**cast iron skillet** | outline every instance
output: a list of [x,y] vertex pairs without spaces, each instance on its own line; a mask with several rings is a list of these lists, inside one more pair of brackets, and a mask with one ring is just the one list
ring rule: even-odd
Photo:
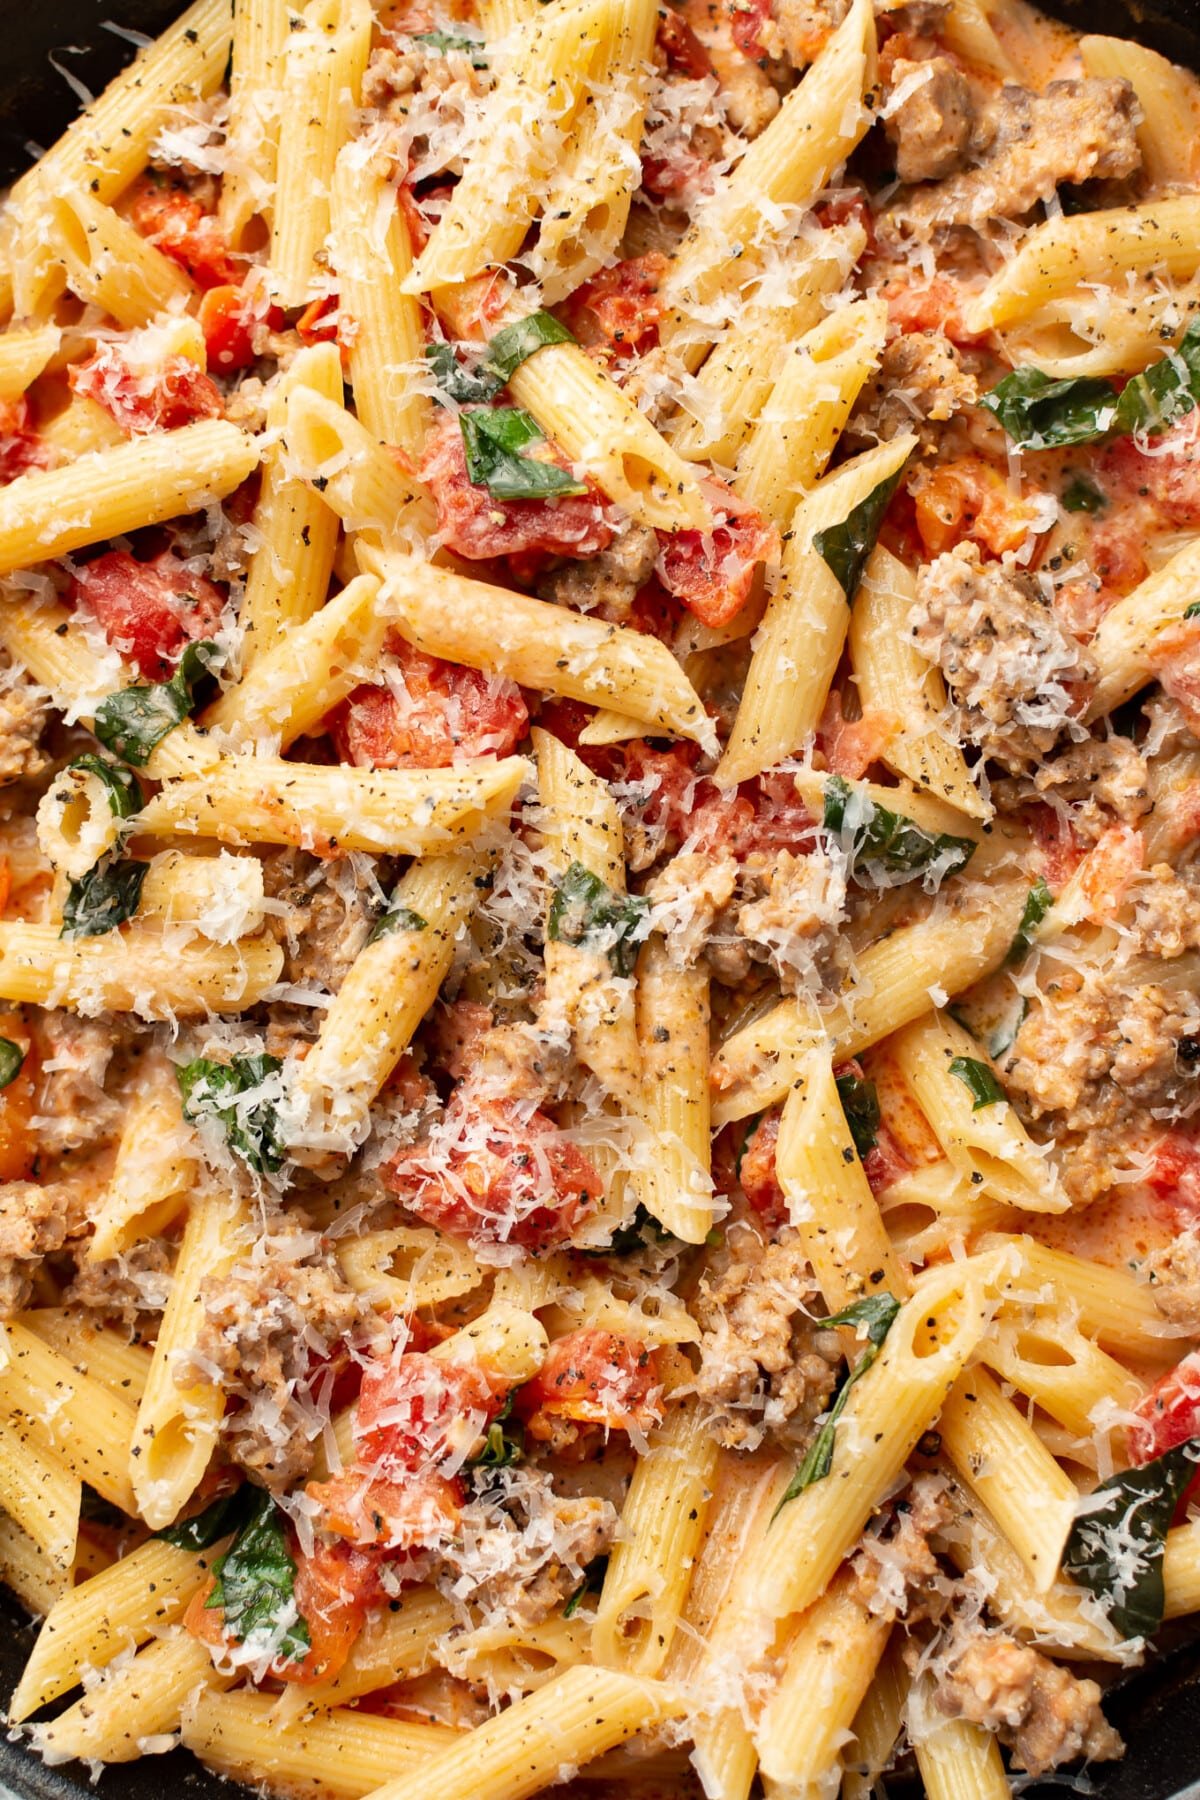
[[[78,110],[77,98],[50,58],[97,93],[135,53],[131,44],[106,28],[106,20],[152,37],[183,10],[180,0],[40,0],[0,0],[0,182],[7,183],[57,136]],[[1094,1767],[1086,1784],[1070,1779],[1065,1786],[1095,1791],[1104,1800],[1200,1800],[1200,1637],[1193,1627],[1148,1666],[1114,1689],[1105,1711],[1126,1739],[1129,1753],[1122,1763]],[[1200,0],[1038,0],[1043,9],[1076,27],[1135,39],[1200,72]],[[230,1800],[231,1788],[180,1751],[109,1768],[99,1780],[99,1794],[116,1800]],[[0,1800],[69,1800],[94,1790],[76,1764],[53,1769],[0,1735]],[[0,1700],[7,1701],[25,1663],[34,1632],[17,1603],[0,1588]],[[1023,1791],[1048,1798],[1057,1785],[1045,1781]]]

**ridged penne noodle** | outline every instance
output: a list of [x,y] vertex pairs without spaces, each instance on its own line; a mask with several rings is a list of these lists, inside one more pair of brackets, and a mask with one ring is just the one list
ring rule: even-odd
[[193,1194],[174,1269],[171,1291],[160,1326],[146,1388],[139,1405],[128,1471],[140,1514],[156,1530],[172,1524],[194,1492],[211,1458],[226,1403],[221,1386],[194,1369],[191,1382],[180,1382],[204,1318],[204,1283],[221,1276],[232,1266],[246,1238],[248,1219],[244,1208],[228,1196],[202,1190]]
[[637,1016],[644,1082],[643,1115],[652,1139],[641,1146],[636,1185],[646,1209],[671,1233],[687,1243],[704,1243],[720,1212],[711,1177],[709,1066],[709,975],[702,965],[679,969],[660,936],[651,937],[639,960]]
[[130,926],[102,937],[61,938],[57,926],[0,921],[0,997],[14,1002],[61,1006],[91,1016],[107,1010],[133,1011],[146,1020],[237,1011],[256,1002],[277,980],[283,965],[283,954],[274,940],[264,935],[229,945],[197,943],[183,960],[170,934],[152,926]]
[[15,1320],[7,1327],[8,1361],[0,1371],[0,1417],[17,1437],[51,1452],[71,1474],[85,1481],[112,1504],[131,1514],[137,1510],[127,1468],[135,1415],[132,1404],[98,1380],[75,1369],[70,1361]]
[[301,388],[312,391],[333,404],[341,403],[343,388],[340,360],[336,346],[319,343],[301,350],[279,380],[268,402],[266,419],[268,434],[281,434],[264,452],[259,496],[253,519],[256,547],[251,557],[239,616],[244,629],[242,656],[243,671],[272,649],[291,626],[305,622],[322,605],[330,579],[338,533],[338,517],[324,499],[293,472],[281,436],[287,422],[290,397]]
[[786,353],[766,402],[738,457],[734,491],[782,530],[786,528],[799,501],[823,473],[857,397],[879,358],[886,325],[886,308],[881,300],[865,300],[832,314],[801,337]]
[[347,1283],[387,1311],[405,1312],[421,1307],[432,1306],[468,1293],[482,1284],[485,1273],[469,1250],[456,1240],[427,1227],[399,1227],[357,1235],[340,1243],[337,1258]]
[[94,302],[126,328],[147,325],[159,313],[183,306],[193,294],[192,285],[178,265],[151,244],[124,219],[86,192],[54,203],[52,216],[56,242],[71,290],[81,298]]
[[597,705],[612,703],[664,733],[705,741],[711,728],[697,695],[667,648],[653,638],[422,563],[396,555],[380,557],[367,556],[366,567],[384,576],[383,602],[394,615],[402,634],[424,651]]
[[840,523],[877,488],[900,471],[917,441],[906,434],[857,457],[829,477],[797,506],[785,548],[780,584],[772,596],[754,641],[754,652],[734,727],[715,778],[725,786],[744,781],[795,752],[815,732],[849,627],[852,601],[813,542],[814,534]]
[[19,476],[0,490],[0,572],[5,572],[164,520],[223,498],[247,477],[258,461],[257,443],[228,421],[209,418],[156,437],[142,437],[83,457],[67,467]]
[[230,62],[227,143],[232,153],[222,179],[218,213],[224,233],[232,245],[239,246],[252,218],[269,212],[276,175],[279,132],[283,108],[283,58],[288,36],[288,0],[235,0],[232,49]]
[[147,1060],[125,1117],[111,1176],[103,1193],[86,1253],[88,1261],[101,1261],[120,1254],[139,1241],[159,1235],[180,1213],[198,1173],[200,1149],[193,1129],[183,1120],[180,1093],[174,1066],[165,1057]]
[[961,1377],[941,1413],[938,1428],[944,1452],[954,1466],[958,1478],[981,1501],[1023,1561],[1038,1593],[1045,1593],[1055,1580],[1065,1542],[1077,1509],[1078,1492],[1070,1478],[1041,1443],[1032,1426],[986,1371],[978,1368]]
[[1166,565],[1147,577],[1129,594],[1115,604],[1101,620],[1091,646],[1098,677],[1089,707],[1089,717],[1103,717],[1132,696],[1154,671],[1157,642],[1167,630],[1181,622],[1193,600],[1200,575],[1200,542],[1194,542],[1178,552]]
[[161,1540],[151,1540],[97,1575],[62,1594],[46,1616],[9,1707],[9,1721],[17,1723],[80,1684],[84,1667],[100,1669],[180,1618],[193,1593],[207,1580],[214,1560],[227,1543],[223,1541],[210,1552],[187,1552]]
[[1007,1306],[1061,1307],[1067,1301],[1081,1330],[1113,1352],[1133,1360],[1174,1361],[1178,1357],[1179,1339],[1156,1306],[1152,1286],[1124,1270],[1037,1243],[1033,1238],[995,1235],[982,1240],[984,1249],[1005,1248],[1016,1257],[1005,1285]]
[[997,1738],[967,1719],[944,1719],[939,1717],[928,1721],[927,1727],[914,1734],[910,1723],[910,1733],[927,1800],[1002,1800],[1010,1790]]
[[70,1310],[64,1307],[45,1307],[22,1313],[21,1322],[28,1330],[66,1358],[73,1368],[92,1377],[122,1397],[136,1403],[144,1390],[151,1359],[151,1351],[143,1345],[129,1341],[118,1327],[103,1325],[79,1326]]
[[776,1172],[792,1224],[806,1250],[829,1311],[839,1311],[865,1293],[884,1291],[902,1295],[909,1285],[895,1257],[884,1221],[852,1142],[835,1081],[828,1043],[812,1045],[800,1061],[781,1117],[776,1152]]
[[366,533],[375,540],[407,546],[414,538],[433,530],[434,513],[418,483],[405,477],[392,455],[350,413],[309,386],[294,389],[288,399],[285,439],[289,466],[321,494],[328,506],[341,519],[347,531]]
[[1102,1428],[1104,1421],[1130,1411],[1143,1394],[1143,1383],[1070,1322],[1040,1312],[1027,1323],[1005,1323],[983,1351],[983,1359],[1006,1382],[1037,1403],[1048,1415],[1082,1440]]
[[339,285],[339,307],[354,323],[347,357],[357,416],[368,433],[384,444],[399,446],[414,457],[419,456],[429,421],[429,402],[415,387],[412,370],[423,358],[424,340],[419,302],[401,290],[413,262],[409,230],[379,152],[368,140],[364,145],[347,144],[339,154],[333,181],[332,258]]
[[22,396],[58,351],[62,334],[57,324],[45,323],[11,327],[0,334],[0,400],[10,401]]
[[869,1688],[853,1721],[853,1742],[843,1748],[842,1794],[845,1800],[867,1800],[880,1776],[891,1765],[904,1722],[904,1712],[909,1686],[909,1678],[901,1659],[898,1640],[894,1636],[877,1666]]
[[1132,83],[1140,109],[1137,138],[1146,177],[1156,188],[1183,185],[1194,179],[1196,170],[1194,137],[1196,125],[1192,84],[1183,71],[1154,50],[1128,40],[1088,34],[1080,40],[1079,50],[1085,71],[1092,76],[1123,79]]
[[231,1684],[233,1676],[216,1671],[206,1645],[180,1631],[146,1646],[132,1660],[122,1663],[51,1722],[34,1727],[34,1741],[41,1754],[49,1759],[93,1759],[109,1763],[128,1762],[146,1754],[146,1745],[178,1730],[184,1705],[205,1690],[219,1691]]
[[684,1403],[674,1408],[650,1437],[648,1453],[639,1461],[621,1513],[621,1535],[610,1557],[593,1628],[593,1651],[599,1661],[644,1677],[662,1674],[683,1609],[712,1494],[718,1451],[701,1411]]
[[43,1448],[11,1424],[0,1422],[0,1506],[23,1532],[27,1534],[53,1568],[66,1576],[74,1562],[80,1514],[81,1482],[51,1450]]
[[337,155],[350,133],[370,50],[372,13],[368,0],[310,0],[282,48],[282,96],[274,196],[271,214],[270,272],[273,289],[283,306],[301,306],[312,297],[318,274],[316,259],[329,232],[331,189]]

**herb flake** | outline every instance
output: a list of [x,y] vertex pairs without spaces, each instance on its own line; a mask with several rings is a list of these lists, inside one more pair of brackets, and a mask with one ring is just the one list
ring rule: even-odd
[[530,413],[517,407],[477,408],[459,414],[459,421],[464,443],[468,477],[474,485],[484,485],[497,499],[528,500],[587,493],[586,485],[556,463],[524,454],[529,446],[547,441]]
[[1022,962],[1032,946],[1034,932],[1044,919],[1053,903],[1053,896],[1044,878],[1039,875],[1028,893],[1017,929],[1005,958],[1005,966],[1010,967]]
[[197,689],[204,676],[212,671],[224,657],[216,643],[206,640],[187,644],[175,674],[167,683],[135,684],[105,698],[96,709],[94,728],[97,738],[122,761],[142,767],[165,736],[188,717],[195,706]]
[[948,1072],[964,1084],[972,1095],[972,1111],[976,1112],[994,1104],[1006,1102],[1006,1094],[992,1070],[985,1062],[969,1057],[955,1057],[949,1063]]
[[836,1087],[856,1151],[861,1161],[875,1147],[881,1115],[875,1083],[852,1072],[836,1076]]
[[1190,1484],[1200,1460],[1200,1438],[1191,1438],[1140,1467],[1128,1469],[1103,1481],[1084,1501],[1072,1526],[1062,1560],[1063,1573],[1098,1599],[1114,1629],[1127,1639],[1150,1638],[1162,1623],[1164,1608],[1163,1560],[1166,1537],[1179,1499]]
[[24,1064],[26,1051],[13,1041],[0,1036],[0,1090],[7,1088],[15,1079]]
[[614,973],[625,978],[632,974],[639,947],[649,932],[649,904],[643,897],[615,892],[577,861],[572,863],[556,884],[549,910],[547,931],[550,941],[562,942],[607,955]]
[[60,938],[75,938],[102,935],[120,926],[135,914],[139,906],[142,889],[150,864],[144,861],[107,857],[100,860],[84,875],[70,884],[64,905]]
[[259,1635],[275,1661],[301,1662],[311,1646],[310,1629],[296,1607],[294,1592],[296,1566],[288,1547],[282,1515],[270,1494],[256,1489],[251,1512],[230,1547],[214,1564],[215,1583],[205,1608],[223,1610],[225,1632],[241,1643]]
[[186,1118],[193,1123],[210,1116],[220,1122],[231,1149],[254,1173],[273,1173],[281,1167],[285,1156],[275,1103],[261,1098],[248,1105],[238,1103],[241,1096],[258,1088],[283,1066],[277,1057],[262,1054],[234,1055],[227,1064],[200,1057],[176,1069]]
[[867,560],[875,546],[882,520],[906,466],[902,466],[878,485],[852,509],[841,523],[818,530],[813,534],[812,545],[821,556],[841,587],[848,605],[853,605]]
[[89,751],[77,757],[65,766],[64,774],[76,771],[96,778],[104,787],[109,807],[113,816],[122,819],[129,818],[141,810],[144,804],[144,797],[140,782],[132,769],[122,763],[113,761]]
[[824,792],[823,824],[826,831],[841,838],[849,833],[850,873],[857,877],[863,871],[877,885],[889,885],[888,878],[912,879],[940,861],[942,877],[962,871],[977,848],[973,839],[948,834],[928,832],[908,818],[871,801],[863,790],[855,790],[842,776],[834,775],[827,781]]
[[776,1517],[786,1504],[812,1485],[828,1476],[832,1465],[838,1421],[845,1410],[852,1389],[876,1361],[889,1332],[901,1309],[901,1302],[888,1291],[861,1299],[821,1322],[824,1328],[839,1326],[865,1328],[867,1345],[855,1366],[844,1379],[831,1408],[790,1481],[772,1516]]
[[1139,431],[1157,435],[1200,403],[1200,321],[1193,319],[1178,346],[1128,381],[1119,394],[1107,380],[1099,377],[1053,378],[1032,367],[1015,370],[982,397],[982,403],[998,419],[1016,448],[1032,450],[1061,447]]

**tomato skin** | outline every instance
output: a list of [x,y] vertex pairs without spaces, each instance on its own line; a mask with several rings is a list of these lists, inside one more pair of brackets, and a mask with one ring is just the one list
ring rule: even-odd
[[[736,792],[723,791],[695,773],[696,747],[676,744],[662,751],[642,738],[625,745],[623,780],[635,789],[633,807],[639,821],[652,833],[662,833],[665,849],[673,849],[687,839],[698,849],[713,854],[726,853],[741,861],[756,853],[785,849],[796,852],[813,846],[814,823],[788,774],[771,772],[742,785]],[[644,789],[645,800],[636,799],[636,790]]]
[[739,49],[746,57],[756,61],[768,54],[761,40],[762,27],[771,19],[770,0],[738,0],[729,11],[732,38]]
[[1085,848],[1075,832],[1069,820],[1052,807],[1039,803],[1027,809],[1023,816],[1031,831],[1039,854],[1042,875],[1056,897],[1083,860]]
[[739,1181],[747,1201],[769,1232],[774,1233],[788,1223],[787,1204],[776,1174],[776,1153],[781,1114],[781,1109],[775,1106],[765,1113],[754,1123],[744,1139],[740,1157]]
[[937,466],[915,489],[916,524],[928,557],[935,557],[966,540],[973,541],[997,557],[1019,548],[1029,532],[1032,515],[1028,503],[1012,496],[1001,472],[978,456],[968,456]]
[[31,407],[27,398],[21,396],[14,401],[0,402],[0,482],[6,483],[31,470],[47,466],[50,459],[47,447],[42,444],[33,428]]
[[[1190,1438],[1200,1436],[1200,1352],[1192,1352],[1157,1381],[1133,1408],[1140,1422],[1130,1425],[1127,1434],[1127,1446],[1132,1466],[1141,1466]],[[1176,1514],[1177,1521],[1191,1502],[1200,1496],[1200,1473],[1199,1469],[1182,1496]]]
[[279,307],[271,304],[264,287],[224,284],[208,289],[202,297],[198,309],[198,319],[205,338],[208,366],[220,373],[232,373],[250,367],[258,360],[254,339],[261,330],[280,331],[285,323],[285,315]]
[[169,549],[147,562],[140,562],[126,551],[110,551],[80,567],[72,579],[71,598],[97,620],[111,645],[133,662],[144,679],[154,682],[169,679],[185,642],[212,637],[218,628],[226,597],[205,577],[193,574]]
[[642,353],[658,343],[658,327],[662,312],[659,291],[667,266],[666,257],[654,252],[620,262],[604,270],[576,290],[569,302],[570,323],[578,340],[585,345],[603,344],[621,357]]
[[541,1371],[518,1391],[514,1407],[532,1437],[545,1441],[554,1435],[552,1420],[561,1419],[619,1430],[648,1429],[660,1415],[653,1398],[660,1381],[657,1352],[637,1340],[599,1329],[583,1328],[553,1341]]
[[454,1449],[453,1436],[461,1438],[464,1422],[472,1437],[482,1432],[501,1406],[479,1364],[465,1361],[444,1362],[422,1352],[406,1352],[396,1361],[374,1360],[365,1370],[359,1395],[355,1434],[363,1460],[389,1474],[418,1473],[435,1468]]
[[224,415],[224,400],[213,382],[188,357],[168,355],[153,376],[136,373],[120,354],[119,345],[105,344],[85,362],[72,366],[69,372],[70,389],[99,403],[125,432],[134,435],[176,429],[198,419],[220,417]]
[[[472,484],[468,476],[461,430],[455,417],[441,417],[430,433],[418,470],[421,481],[430,489],[437,507],[439,537],[450,548],[471,561],[537,550],[557,555],[585,558],[599,553],[612,541],[613,529],[606,518],[603,496],[591,486],[586,494],[534,500],[497,500],[485,486]],[[555,449],[552,460],[563,469],[570,467]]]
[[1200,1139],[1193,1130],[1174,1129],[1166,1132],[1154,1147],[1154,1159],[1148,1180],[1151,1189],[1181,1223],[1192,1227],[1200,1218]]
[[688,530],[669,533],[658,531],[660,550],[658,574],[664,588],[679,599],[703,623],[711,627],[725,626],[737,616],[750,596],[755,572],[759,564],[778,558],[781,543],[777,529],[751,508],[720,515],[712,533]]
[[237,283],[243,271],[242,266],[232,258],[216,216],[206,210],[198,198],[185,189],[144,174],[134,186],[130,193],[129,214],[134,227],[160,250],[185,269],[202,289]]
[[1200,523],[1200,419],[1194,409],[1152,441],[1148,455],[1130,435],[1116,439],[1105,449],[1098,468],[1103,483],[1117,504],[1137,497],[1147,500],[1157,511],[1163,525],[1184,527]]
[[311,302],[297,318],[295,328],[302,341],[307,344],[339,341],[339,300],[337,294],[326,294]]
[[563,1242],[603,1196],[601,1177],[579,1149],[561,1136],[552,1120],[539,1110],[526,1117],[527,1108],[514,1100],[464,1098],[460,1089],[448,1106],[431,1143],[401,1150],[381,1171],[385,1186],[400,1197],[403,1205],[426,1222],[474,1242],[515,1244],[535,1253]]
[[695,79],[702,79],[712,72],[711,56],[691,26],[670,3],[659,9],[656,44],[670,71]]
[[457,759],[511,754],[528,729],[529,715],[519,689],[511,682],[500,682],[477,671],[428,656],[400,638],[390,644],[408,697],[402,702],[390,686],[365,684],[355,689],[325,721],[341,761],[364,767],[446,767]]
[[[31,1123],[36,1111],[35,1102],[36,1055],[21,1013],[15,1010],[0,1013],[0,1034],[25,1051],[25,1059],[17,1074],[0,1093],[0,1181],[14,1181],[29,1178],[37,1161],[37,1139]],[[3,886],[7,896],[8,864],[3,864]]]

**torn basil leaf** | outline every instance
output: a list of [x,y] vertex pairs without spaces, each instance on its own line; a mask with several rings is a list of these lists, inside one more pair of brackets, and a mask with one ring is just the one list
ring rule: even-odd
[[842,523],[819,530],[813,534],[812,543],[841,586],[848,605],[853,604],[867,560],[875,546],[882,520],[906,466],[902,464],[900,469],[881,483],[853,508]]
[[889,885],[886,877],[912,878],[940,863],[939,878],[958,872],[967,865],[977,846],[971,838],[928,832],[909,819],[871,801],[863,789],[855,789],[841,776],[834,775],[827,781],[824,792],[823,825],[834,836],[849,836],[848,854],[853,877],[864,873],[877,885]]
[[279,1059],[262,1053],[233,1056],[228,1064],[199,1057],[177,1069],[185,1117],[192,1122],[211,1116],[221,1123],[230,1147],[250,1169],[260,1174],[276,1172],[282,1165],[285,1155],[274,1101],[260,1097],[246,1102],[241,1097],[252,1094],[283,1067]]
[[128,818],[140,811],[144,804],[144,795],[140,784],[132,769],[122,763],[114,762],[89,751],[73,759],[66,767],[65,774],[76,770],[94,777],[104,786],[111,814],[118,818]]
[[573,862],[555,886],[548,917],[548,935],[551,940],[606,954],[614,973],[622,977],[632,975],[639,947],[649,932],[649,903],[639,896],[617,893],[578,862]]
[[855,1148],[861,1161],[875,1145],[881,1116],[875,1083],[850,1072],[836,1077],[836,1087]]
[[1108,380],[1098,377],[1053,378],[1034,368],[1016,369],[982,397],[982,404],[996,416],[1017,449],[1037,449],[1059,447],[1137,431],[1159,433],[1195,407],[1200,399],[1200,319],[1191,322],[1179,345],[1129,381],[1119,395]]
[[1200,600],[1196,600],[1189,603],[1182,616],[1183,620],[1188,620],[1200,616]]
[[1150,1638],[1162,1623],[1164,1608],[1163,1558],[1166,1538],[1177,1504],[1200,1464],[1200,1438],[1191,1438],[1140,1467],[1128,1469],[1101,1482],[1089,1497],[1082,1498],[1062,1558],[1062,1572],[1097,1598],[1114,1629],[1125,1639]]
[[889,1292],[881,1292],[858,1301],[820,1323],[824,1327],[847,1326],[866,1329],[867,1345],[855,1366],[844,1379],[831,1408],[790,1481],[772,1516],[776,1518],[784,1506],[810,1486],[828,1476],[834,1453],[837,1423],[845,1409],[854,1386],[876,1361],[893,1323],[901,1310],[901,1302]]
[[372,944],[386,935],[402,931],[422,931],[428,928],[428,922],[420,915],[413,910],[403,905],[391,904],[379,918],[370,932],[367,943]]
[[948,1072],[962,1082],[972,1095],[972,1112],[978,1111],[991,1105],[1006,1102],[1006,1094],[990,1067],[981,1061],[968,1057],[955,1057],[948,1064]]
[[140,901],[143,884],[150,865],[146,862],[108,857],[100,860],[83,876],[70,884],[64,905],[60,937],[86,937],[104,934],[123,924],[136,913]]
[[413,40],[443,54],[453,51],[461,51],[470,54],[472,68],[485,70],[489,65],[484,42],[480,39],[438,30],[411,33]]
[[509,1467],[522,1460],[524,1453],[524,1428],[521,1420],[512,1418],[513,1393],[509,1393],[501,1411],[488,1427],[481,1450],[468,1460],[467,1466],[489,1469]]
[[574,335],[549,312],[540,310],[502,328],[488,342],[484,360],[485,366],[497,376],[501,386],[508,381],[519,366],[538,350],[549,345],[575,342]]
[[243,1644],[252,1639],[275,1661],[301,1662],[312,1644],[309,1627],[297,1608],[294,1594],[296,1566],[288,1547],[283,1515],[268,1492],[256,1490],[252,1509],[229,1549],[214,1564],[215,1583],[205,1608],[223,1610],[225,1633]]
[[1062,492],[1061,501],[1064,510],[1072,513],[1081,512],[1096,514],[1106,509],[1108,503],[1105,495],[1085,478],[1077,475]]
[[154,1536],[184,1550],[199,1551],[209,1547],[224,1535],[240,1526],[247,1516],[248,1506],[252,1504],[257,1490],[247,1482],[233,1492],[217,1499],[197,1514],[154,1532]]
[[0,1037],[0,1091],[8,1087],[19,1073],[23,1065],[26,1053],[19,1045],[4,1037]]
[[638,1202],[632,1215],[627,1223],[616,1228],[608,1245],[585,1250],[584,1255],[603,1258],[628,1255],[647,1248],[651,1242],[671,1243],[676,1241],[673,1236],[648,1210],[643,1203]]
[[1018,995],[1009,1015],[998,1024],[988,1042],[988,1051],[992,1058],[997,1060],[1003,1057],[1013,1045],[1021,1027],[1030,1012],[1030,1002],[1027,996]]
[[1016,932],[1005,958],[1005,966],[1011,966],[1021,963],[1032,946],[1034,932],[1045,917],[1053,903],[1053,896],[1043,877],[1039,876],[1029,891]]
[[528,500],[587,493],[586,485],[556,464],[523,454],[530,445],[545,442],[544,434],[530,414],[519,407],[467,410],[458,415],[464,443],[468,476],[473,485],[484,485],[497,499]]
[[501,329],[490,339],[477,362],[470,365],[459,360],[458,347],[450,343],[430,344],[425,352],[439,386],[446,395],[461,404],[486,403],[495,398],[519,366],[539,349],[552,344],[576,342],[572,333],[549,312],[538,311]]
[[126,763],[143,766],[161,740],[188,717],[196,704],[196,690],[202,679],[223,661],[223,654],[215,643],[206,640],[186,645],[175,675],[166,683],[132,685],[104,699],[97,708],[94,721],[95,734],[105,746]]

